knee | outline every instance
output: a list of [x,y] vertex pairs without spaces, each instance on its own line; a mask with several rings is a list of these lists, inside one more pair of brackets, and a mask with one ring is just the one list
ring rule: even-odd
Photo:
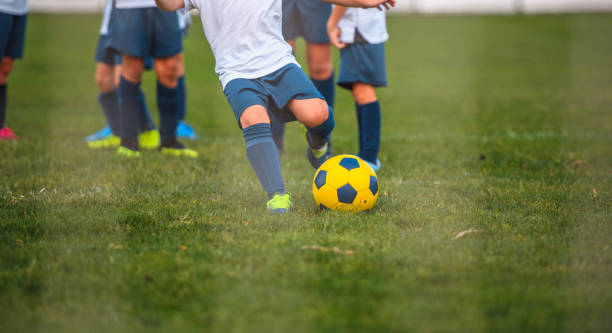
[[326,80],[331,76],[333,71],[333,67],[331,61],[327,61],[327,59],[311,59],[308,63],[311,78],[318,80]]
[[179,72],[180,66],[180,60],[177,56],[165,59],[160,59],[156,60],[155,67],[158,79],[163,85],[170,87],[175,87],[178,83]]
[[330,109],[327,103],[322,99],[321,102],[317,103],[317,107],[313,108],[312,112],[309,113],[309,118],[306,125],[309,127],[316,127],[322,124],[327,121],[330,116]]
[[12,70],[14,62],[12,58],[6,57],[2,60],[2,61],[0,65],[0,84],[6,84],[9,76]]
[[121,72],[122,76],[130,81],[135,82],[140,82],[144,69],[144,59],[140,58],[129,57],[123,56],[123,62]]
[[96,72],[95,76],[95,80],[99,88],[99,89],[102,93],[109,92],[115,89],[115,82],[113,73],[98,69]]
[[361,83],[355,83],[353,86],[352,92],[355,102],[360,105],[372,103],[378,100],[377,98],[374,87],[370,85]]
[[255,105],[250,107],[245,110],[241,114],[239,119],[241,127],[244,129],[253,125],[263,123],[271,123],[266,110],[263,106],[259,105]]

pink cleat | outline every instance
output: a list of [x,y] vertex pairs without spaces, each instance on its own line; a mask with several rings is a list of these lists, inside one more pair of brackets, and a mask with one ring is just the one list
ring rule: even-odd
[[0,140],[16,140],[17,138],[17,137],[10,128],[9,128],[5,126],[1,129],[0,130]]

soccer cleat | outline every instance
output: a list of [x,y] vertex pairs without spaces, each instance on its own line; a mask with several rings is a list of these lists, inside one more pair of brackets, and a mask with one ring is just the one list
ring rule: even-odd
[[119,146],[118,151],[117,149],[117,154],[124,157],[129,158],[139,158],[141,155],[140,151],[131,149],[123,146]]
[[6,127],[1,128],[0,131],[0,140],[16,140],[17,138],[17,137],[11,129],[5,126]]
[[318,169],[326,160],[330,158],[332,154],[331,149],[331,142],[326,142],[323,147],[317,149],[311,148],[309,139],[308,138],[309,134],[307,128],[303,124],[299,124],[300,128],[301,128],[307,143],[306,151],[308,159],[313,168]]
[[161,142],[160,133],[156,128],[151,130],[145,131],[139,134],[138,139],[139,144],[140,148],[145,149],[151,150],[159,148]]
[[372,163],[368,161],[364,160],[364,161],[370,165],[375,172],[378,172],[382,165],[379,159],[378,160],[377,158],[376,163]]
[[181,143],[176,140],[176,138],[172,138],[163,142],[160,148],[161,153],[172,156],[183,156],[191,158],[196,158],[200,155],[197,151],[187,148]]
[[281,194],[276,192],[271,199],[267,203],[267,211],[272,213],[281,214],[289,213],[293,205],[289,194],[287,193]]
[[111,135],[107,137],[102,139],[101,139],[89,141],[86,142],[88,147],[92,149],[109,148],[114,148],[119,146],[121,141],[120,138],[114,135]]
[[88,136],[85,138],[85,142],[89,142],[102,140],[107,138],[113,135],[111,129],[107,124],[107,126],[103,128],[99,131],[93,134]]
[[177,128],[176,132],[176,136],[179,138],[183,138],[191,140],[196,140],[200,137],[199,136],[195,131],[192,126],[189,125],[183,121],[180,121]]

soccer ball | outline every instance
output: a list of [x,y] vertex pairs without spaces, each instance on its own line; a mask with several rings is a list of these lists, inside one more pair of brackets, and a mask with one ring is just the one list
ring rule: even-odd
[[313,193],[316,204],[321,208],[325,209],[358,212],[369,210],[374,206],[377,200],[379,192],[379,183],[375,172],[368,164],[357,156],[349,155],[338,155],[327,160],[317,171],[313,180]]

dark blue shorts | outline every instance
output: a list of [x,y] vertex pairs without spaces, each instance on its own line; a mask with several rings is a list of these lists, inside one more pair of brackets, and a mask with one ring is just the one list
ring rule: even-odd
[[[113,49],[109,47],[110,42],[110,38],[106,35],[100,35],[96,51],[95,57],[95,61],[98,62],[113,66],[122,64],[122,55]],[[145,70],[152,70],[154,65],[154,58],[148,57],[144,59],[145,66]]]
[[179,25],[179,19],[176,12],[166,12],[156,8],[141,8],[115,9],[112,15],[109,28],[110,47],[120,53],[142,58],[152,57],[157,58],[165,58],[177,55],[182,52],[182,32]]
[[285,40],[293,40],[301,36],[308,42],[313,43],[330,43],[326,28],[327,21],[331,13],[331,4],[316,0],[283,0],[283,35]]
[[355,82],[365,83],[377,87],[387,86],[387,78],[384,43],[376,44],[356,43],[354,44],[347,44],[345,48],[341,49],[340,56],[341,61],[337,84],[342,87],[351,90]]
[[324,98],[314,86],[311,81],[301,69],[296,64],[289,64],[270,74],[256,79],[235,79],[229,82],[224,90],[227,99],[233,111],[240,128],[240,118],[243,112],[249,107],[255,105],[261,105],[283,122],[295,121],[296,119],[292,112],[288,110],[287,106],[290,100],[295,99],[307,99],[316,98],[324,100]]
[[25,38],[27,22],[27,15],[13,15],[4,13],[0,13],[0,59],[4,57],[8,57],[16,59],[22,59],[23,55],[25,43]]
[[106,35],[100,35],[97,46],[95,56],[95,61],[109,65],[117,65],[121,64],[122,60],[121,58],[121,54],[117,52],[113,49],[109,47],[110,42],[110,38]]

